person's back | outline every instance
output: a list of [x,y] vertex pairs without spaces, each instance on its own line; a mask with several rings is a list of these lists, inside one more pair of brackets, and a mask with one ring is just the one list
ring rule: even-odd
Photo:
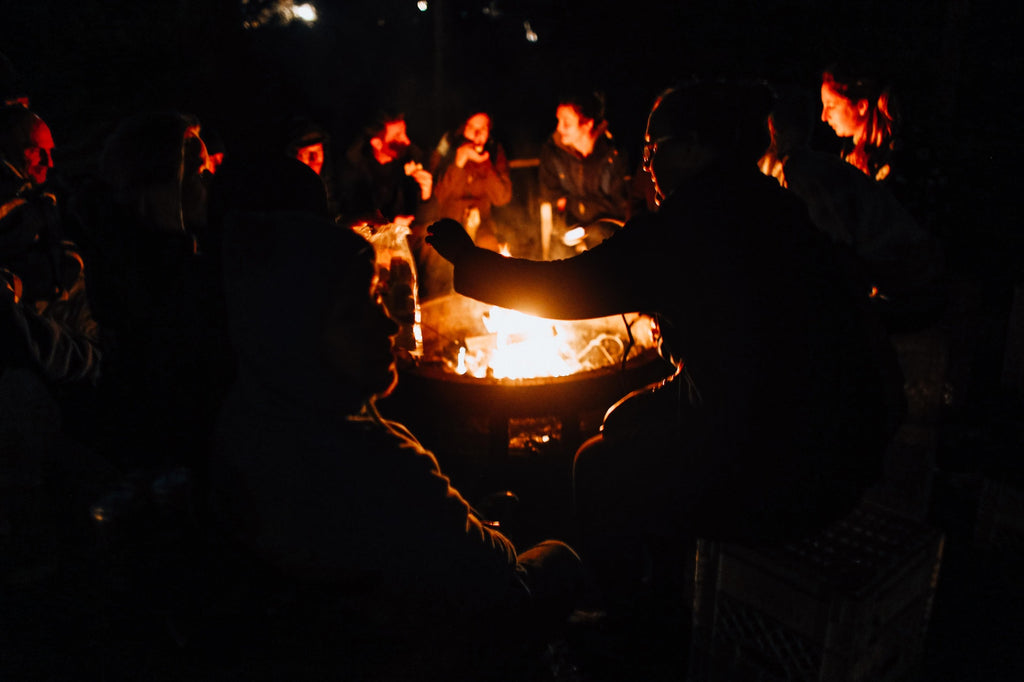
[[553,318],[582,318],[632,311],[655,312],[661,325],[663,352],[677,364],[678,378],[661,389],[624,399],[607,414],[602,433],[577,454],[575,480],[578,511],[592,534],[654,532],[771,542],[813,531],[850,508],[880,470],[881,454],[900,414],[901,387],[892,352],[867,308],[867,295],[851,262],[814,228],[800,202],[758,171],[756,161],[768,143],[765,123],[771,96],[764,86],[705,83],[667,92],[656,102],[649,121],[644,155],[661,202],[656,214],[634,219],[608,241],[576,257],[553,263],[503,259],[475,250],[445,224],[432,226],[431,241],[443,255],[454,257],[456,290],[481,300]]
[[[439,469],[436,459],[402,426],[382,419],[371,402],[390,391],[396,378],[392,345],[397,330],[371,289],[375,276],[373,247],[350,230],[308,214],[292,212],[247,212],[234,215],[225,236],[225,282],[232,341],[238,353],[238,376],[222,412],[211,471],[212,507],[218,530],[257,564],[273,568],[285,580],[321,587],[319,604],[304,604],[318,613],[343,608],[395,635],[410,631],[439,650],[427,653],[431,659],[451,653],[450,663],[461,665],[478,655],[499,656],[506,645],[516,650],[530,628],[555,622],[531,614],[529,604],[543,611],[557,603],[555,621],[568,615],[578,575],[576,554],[561,542],[519,554],[508,539],[482,522]],[[541,556],[554,558],[561,588],[545,596],[544,584],[551,580]],[[473,632],[480,625],[503,632],[490,642]]]
[[[634,301],[658,312],[664,342],[682,365],[696,392],[686,440],[697,449],[685,455],[714,467],[730,482],[729,505],[734,511],[760,500],[782,516],[785,503],[804,510],[830,501],[824,481],[836,475],[830,467],[850,467],[840,475],[855,492],[879,473],[882,386],[871,380],[876,361],[864,327],[867,312],[857,282],[837,275],[852,265],[811,229],[801,205],[751,168],[745,173],[709,173],[664,200],[632,262],[649,264],[631,273],[650,290]],[[674,482],[680,493],[698,498],[708,496],[708,477]],[[665,252],[677,254],[670,266],[650,268]],[[785,524],[795,528],[795,517]]]
[[196,252],[196,241],[183,225],[183,179],[186,145],[199,126],[193,118],[173,112],[152,112],[125,118],[105,144],[98,177],[79,189],[74,207],[84,233],[88,298],[100,328],[106,362],[99,386],[100,411],[95,438],[101,451],[129,470],[196,464],[205,458],[209,433],[222,389],[216,385],[222,358],[213,348],[219,342],[215,330],[219,312],[214,295],[217,274],[208,257]]

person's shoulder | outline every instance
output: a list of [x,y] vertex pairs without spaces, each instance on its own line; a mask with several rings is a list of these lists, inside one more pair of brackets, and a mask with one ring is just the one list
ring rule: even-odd
[[347,418],[339,427],[340,431],[354,438],[358,438],[366,444],[405,452],[412,455],[430,455],[429,451],[424,448],[408,428],[401,423],[385,419],[378,420],[365,415],[354,415]]
[[564,153],[564,150],[554,137],[554,135],[550,135],[544,140],[540,147],[540,153],[542,157],[547,156],[554,156],[561,153]]

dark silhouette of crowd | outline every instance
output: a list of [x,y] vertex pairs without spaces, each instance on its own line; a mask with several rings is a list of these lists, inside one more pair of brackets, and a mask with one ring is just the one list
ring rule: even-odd
[[[777,544],[821,529],[852,509],[881,472],[881,457],[903,414],[902,381],[886,332],[928,325],[940,309],[941,255],[933,238],[879,185],[891,159],[871,156],[888,145],[878,93],[844,85],[833,68],[822,84],[823,121],[871,120],[851,134],[854,147],[831,164],[809,148],[806,127],[818,104],[776,109],[773,90],[764,83],[699,81],[666,90],[654,100],[643,141],[644,201],[631,201],[627,158],[610,133],[600,93],[558,99],[556,132],[543,144],[539,162],[541,197],[563,222],[561,260],[539,261],[498,254],[512,230],[492,209],[515,201],[507,158],[485,105],[465,112],[427,156],[409,139],[404,113],[382,109],[343,153],[329,130],[300,115],[267,133],[269,143],[235,151],[193,114],[176,111],[141,112],[116,121],[90,176],[58,185],[51,176],[61,131],[51,131],[14,78],[5,78],[0,123],[0,407],[0,534],[33,540],[33,508],[51,487],[83,562],[130,555],[134,581],[108,608],[148,621],[209,673],[250,661],[245,679],[533,679],[580,609],[644,618],[685,596],[647,577],[685,570],[698,537]],[[579,536],[518,545],[450,482],[434,453],[377,403],[396,388],[396,312],[386,306],[372,234],[397,227],[422,275],[420,296],[464,295],[551,318],[578,319],[641,311],[656,318],[668,379],[610,405],[601,430],[576,452],[571,491]],[[12,552],[14,568],[39,569],[28,553]],[[127,617],[110,631],[129,639],[137,621]],[[630,613],[642,597],[652,611]],[[849,116],[831,115],[844,102]]]

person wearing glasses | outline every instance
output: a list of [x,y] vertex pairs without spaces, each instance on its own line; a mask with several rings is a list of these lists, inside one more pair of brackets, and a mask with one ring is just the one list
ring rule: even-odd
[[[550,318],[580,319],[641,310],[658,317],[661,354],[677,368],[672,379],[626,396],[608,410],[600,433],[580,447],[574,462],[575,507],[581,529],[581,549],[610,608],[636,600],[646,585],[659,585],[657,569],[665,567],[669,583],[694,557],[686,542],[697,537],[736,541],[779,542],[820,529],[852,508],[880,472],[882,453],[902,413],[902,383],[892,350],[872,316],[849,258],[815,228],[800,201],[758,170],[757,162],[768,144],[767,121],[773,94],[763,83],[695,82],[664,91],[654,102],[645,132],[644,156],[658,200],[657,212],[635,217],[607,241],[573,258],[550,262],[505,258],[474,246],[458,223],[445,219],[429,227],[427,241],[454,264],[456,291],[480,300]],[[654,563],[655,573],[644,582],[644,545],[648,556],[675,552],[675,562]]]

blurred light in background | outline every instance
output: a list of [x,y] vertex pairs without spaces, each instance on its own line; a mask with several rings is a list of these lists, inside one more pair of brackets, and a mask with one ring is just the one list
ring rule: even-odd
[[523,26],[525,30],[525,36],[527,41],[533,43],[538,42],[538,37],[537,33],[533,31],[529,21],[524,21]]
[[280,26],[287,25],[295,21],[301,21],[310,26],[318,20],[317,8],[311,3],[296,4],[291,0],[240,0],[243,27],[247,29],[255,29],[268,26]]

